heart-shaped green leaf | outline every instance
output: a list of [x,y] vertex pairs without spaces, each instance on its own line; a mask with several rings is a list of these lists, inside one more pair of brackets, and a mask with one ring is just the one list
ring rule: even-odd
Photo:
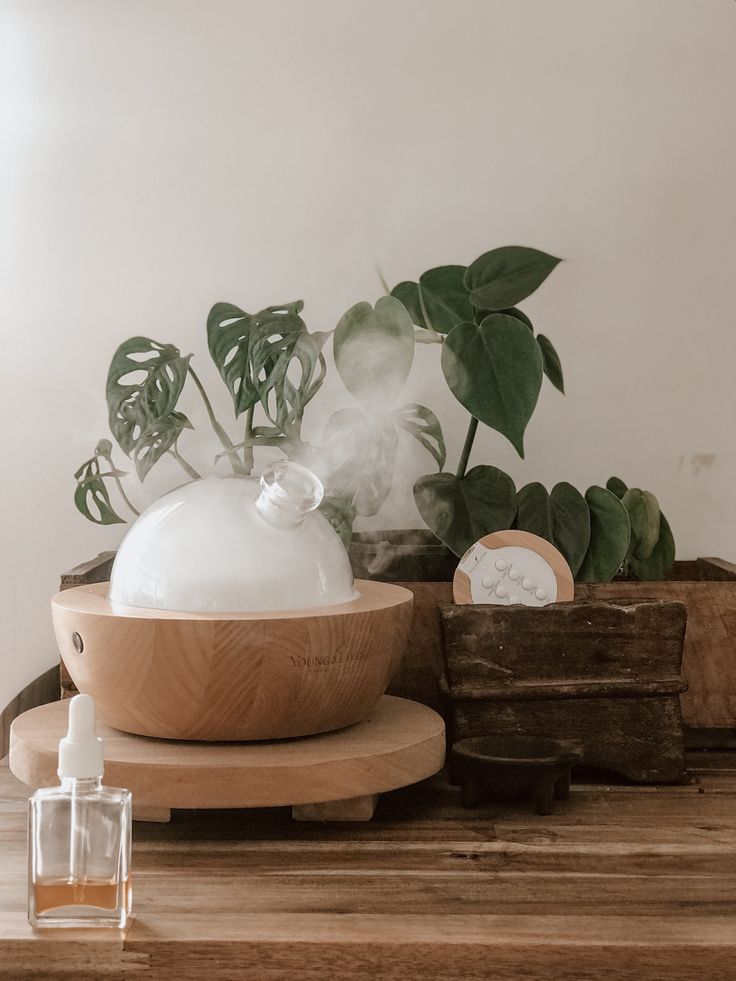
[[474,314],[473,319],[475,323],[480,324],[487,317],[495,312],[505,315],[511,316],[525,324],[532,332],[534,331],[533,324],[527,315],[518,308],[513,307],[497,311],[480,308],[474,308]]
[[397,425],[411,435],[433,456],[437,463],[438,470],[442,471],[446,458],[446,446],[440,423],[436,415],[428,407],[415,403],[410,403],[397,410],[394,414],[394,419]]
[[390,295],[399,300],[405,307],[414,325],[428,330],[419,298],[419,288],[418,283],[411,281],[403,281],[395,286],[391,291]]
[[639,560],[644,560],[650,557],[660,537],[660,510],[658,500],[651,492],[642,490],[638,488],[629,488],[623,496],[622,502],[628,513],[631,532],[631,539],[629,547],[629,557]]
[[357,515],[372,516],[379,511],[391,489],[396,460],[398,438],[392,419],[385,424],[375,423],[360,409],[349,408],[336,411],[328,420],[325,426],[322,451],[317,467],[330,496],[349,499]]
[[640,580],[663,580],[669,578],[675,559],[675,544],[669,524],[664,514],[660,513],[660,533],[659,538],[649,558],[639,560],[632,556],[628,559],[629,570]]
[[[74,496],[74,501],[77,508],[87,519],[96,524],[107,525],[126,522],[113,510],[101,470],[99,458],[95,455],[78,469],[75,474],[77,485]],[[114,471],[118,475],[122,475],[120,471]],[[113,476],[112,472],[107,476]]]
[[461,322],[473,319],[473,308],[463,281],[467,267],[456,265],[449,265],[433,268],[422,274],[419,281],[420,299],[428,322],[427,326],[441,333],[447,333]]
[[473,309],[464,281],[466,267],[457,265],[449,265],[430,269],[421,276],[418,284],[410,281],[399,283],[390,294],[400,300],[406,307],[415,325],[441,333],[447,333],[461,322],[473,319]]
[[590,515],[588,506],[582,494],[566,481],[556,484],[549,495],[543,485],[536,482],[527,485],[518,492],[515,527],[539,535],[554,544],[564,556],[574,576],[579,571],[590,542]]
[[549,496],[545,487],[540,482],[532,482],[521,488],[517,494],[517,512],[514,526],[519,529],[539,536],[551,542],[553,531],[552,517]]
[[194,428],[186,416],[179,412],[175,411],[157,420],[152,421],[144,431],[137,443],[133,453],[133,458],[139,479],[142,483],[152,468],[158,461],[177,441],[184,428]]
[[340,320],[334,332],[333,349],[337,370],[347,389],[360,404],[372,413],[383,414],[391,409],[408,377],[414,354],[414,327],[405,305],[393,296],[383,296],[373,307],[367,302],[358,303],[349,309]]
[[579,573],[578,579],[588,582],[610,581],[620,569],[628,550],[630,531],[628,515],[621,501],[607,488],[593,486],[587,490],[585,497],[590,513],[590,543]]
[[111,432],[124,452],[129,455],[151,422],[173,412],[187,376],[188,357],[182,357],[178,348],[170,344],[162,344],[145,337],[132,337],[119,346],[113,357],[107,377],[106,392]]
[[574,577],[578,574],[587,552],[591,536],[591,520],[590,511],[586,500],[580,492],[568,482],[560,482],[555,485],[550,493],[550,500],[553,528],[552,541],[565,557]]
[[539,334],[537,340],[543,359],[543,367],[544,373],[556,389],[564,394],[564,381],[561,363],[558,354],[550,341],[545,335]]
[[465,285],[470,293],[470,299],[474,306],[496,311],[515,306],[536,290],[561,260],[536,249],[517,246],[508,246],[492,250],[479,257],[468,267],[465,277]]
[[514,483],[510,476],[494,467],[481,465],[473,468],[461,479],[448,472],[423,476],[414,484],[414,497],[421,516],[434,534],[458,556],[462,556],[473,543],[490,532],[510,528],[516,514],[516,497]]
[[609,478],[606,484],[606,488],[616,495],[621,500],[628,489],[626,484],[618,477],[613,476]]
[[508,438],[522,458],[524,454],[523,443],[524,432],[538,400],[543,371],[542,356],[533,334],[517,319],[508,315],[492,314],[479,325],[469,322],[458,325],[448,335],[442,351],[442,368],[451,391],[472,415]]

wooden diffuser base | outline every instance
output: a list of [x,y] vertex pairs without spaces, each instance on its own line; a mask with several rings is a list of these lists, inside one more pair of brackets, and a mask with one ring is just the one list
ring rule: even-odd
[[[445,751],[445,729],[441,716],[422,704],[384,695],[366,720],[337,732],[275,743],[217,744],[173,742],[130,735],[98,722],[98,733],[104,740],[106,784],[132,790],[135,819],[167,821],[171,808],[236,808],[292,805],[295,818],[306,820],[369,820],[378,794],[425,779],[443,767]],[[57,784],[58,741],[67,730],[68,702],[51,703],[25,712],[13,722],[11,730],[10,767],[19,779],[33,787]]]
[[111,726],[132,733],[170,739],[219,741],[280,739],[337,730],[365,718],[385,691],[404,653],[410,628],[413,596],[409,590],[391,584],[358,580],[355,584],[359,597],[348,603],[306,610],[221,614],[196,614],[119,606],[107,599],[108,583],[81,586],[58,593],[52,601],[54,627],[61,655],[77,689],[94,697],[100,714]]

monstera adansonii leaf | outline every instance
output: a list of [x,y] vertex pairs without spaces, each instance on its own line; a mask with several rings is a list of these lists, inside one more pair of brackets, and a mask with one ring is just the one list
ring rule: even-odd
[[589,582],[603,582],[610,581],[620,569],[627,553],[630,536],[630,525],[626,509],[616,495],[606,488],[592,485],[584,495],[590,511],[590,543],[578,575],[579,580]]
[[184,357],[174,345],[162,344],[148,338],[138,336],[129,339],[119,346],[114,355],[108,373],[106,388],[110,430],[121,448],[128,456],[136,447],[138,442],[151,424],[173,413],[187,376],[189,357]]
[[479,308],[498,311],[515,306],[536,290],[561,260],[539,250],[518,246],[506,246],[486,252],[469,266],[465,274],[464,283],[469,293],[472,304]]
[[517,318],[502,314],[491,314],[479,325],[469,322],[461,323],[448,334],[442,350],[442,367],[447,383],[454,395],[473,416],[508,438],[522,458],[524,454],[523,441],[524,433],[538,400],[543,374],[542,355],[533,333]]
[[96,454],[79,468],[74,475],[77,482],[74,497],[76,508],[91,522],[102,525],[107,525],[126,522],[114,510],[111,504],[108,492],[104,482],[104,477],[124,476],[124,472],[113,468],[108,472],[102,473],[100,462],[100,456]]
[[422,477],[414,484],[414,496],[420,514],[431,531],[458,556],[462,556],[473,543],[488,533],[510,528],[516,513],[516,495],[514,483],[510,476],[495,467],[480,465],[471,469],[461,478],[449,473],[439,473]]
[[467,267],[458,265],[448,265],[430,269],[420,277],[419,282],[407,281],[400,283],[391,291],[391,295],[400,300],[406,307],[415,325],[445,334],[462,322],[472,320],[474,312],[464,280]]
[[517,494],[517,513],[515,523],[516,528],[536,534],[554,544],[564,556],[574,576],[578,573],[587,552],[591,536],[589,507],[583,495],[569,483],[561,482],[555,485],[549,495],[542,484],[535,482],[524,486]]
[[303,305],[302,300],[290,303],[268,307],[252,315],[229,303],[217,303],[211,308],[207,324],[208,344],[211,356],[232,397],[236,418],[260,401],[273,426],[268,428],[269,434],[281,432],[291,435],[298,433],[305,405],[313,398],[324,380],[325,364],[322,349],[328,334],[323,332],[309,333],[300,315]]
[[333,347],[336,366],[342,382],[353,397],[370,415],[379,416],[390,412],[404,386],[413,362],[415,341],[412,321],[404,304],[392,296],[384,296],[377,301],[374,308],[367,301],[356,304],[341,317],[334,332]]
[[137,474],[142,483],[156,462],[175,444],[184,428],[193,428],[186,416],[179,412],[173,411],[167,415],[151,422],[143,432],[134,449],[133,454]]
[[412,436],[431,454],[437,463],[439,472],[443,469],[446,459],[446,445],[439,420],[433,411],[427,407],[417,403],[408,403],[394,412],[393,417],[396,425]]

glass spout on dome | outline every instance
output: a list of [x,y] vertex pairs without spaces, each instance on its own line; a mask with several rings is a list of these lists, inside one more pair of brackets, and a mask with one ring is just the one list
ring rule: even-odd
[[305,467],[289,461],[279,461],[266,469],[260,479],[261,494],[255,501],[255,506],[263,517],[271,524],[280,527],[296,527],[302,524],[307,514],[318,507],[324,496],[324,488],[318,477],[311,471]]

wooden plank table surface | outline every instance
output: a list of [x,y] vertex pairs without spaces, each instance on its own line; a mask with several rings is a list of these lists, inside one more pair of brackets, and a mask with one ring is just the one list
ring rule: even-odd
[[731,981],[736,978],[736,754],[713,753],[689,757],[695,782],[685,786],[645,787],[577,783],[554,815],[542,817],[519,805],[491,805],[465,812],[443,776],[382,797],[373,823],[312,825],[292,822],[288,809],[217,812],[175,812],[170,825],[134,825],[134,919],[126,931],[33,931],[26,922],[26,789],[0,763],[0,978],[9,981],[69,979],[292,981],[458,979],[493,981],[581,981],[594,980]]

